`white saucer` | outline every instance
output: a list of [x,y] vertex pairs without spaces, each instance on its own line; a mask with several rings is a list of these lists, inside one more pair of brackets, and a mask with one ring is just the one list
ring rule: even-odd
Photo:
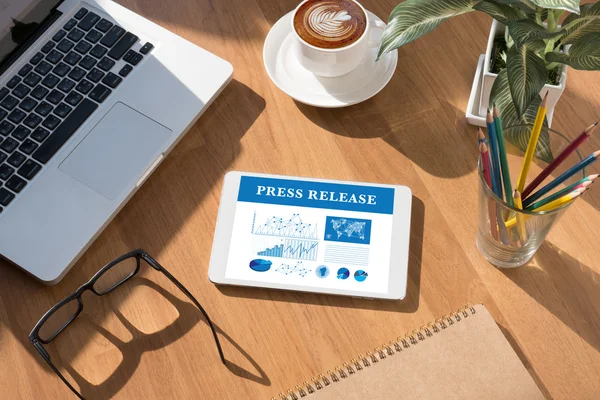
[[[291,27],[292,12],[290,12],[276,22],[266,37],[263,50],[263,60],[267,73],[276,86],[295,100],[310,105],[319,107],[332,108],[344,107],[365,101],[383,89],[392,77],[397,64],[397,50],[392,51],[375,63],[378,48],[369,48],[363,60],[356,69],[345,75],[333,78],[320,77],[313,74],[300,65],[291,49],[295,39]],[[368,11],[370,18],[380,20],[377,16]]]

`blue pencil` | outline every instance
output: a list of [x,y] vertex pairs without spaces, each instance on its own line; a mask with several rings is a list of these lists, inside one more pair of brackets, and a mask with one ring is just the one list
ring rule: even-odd
[[503,199],[502,185],[501,176],[498,147],[498,142],[494,123],[492,115],[489,109],[488,109],[486,121],[488,131],[490,150],[490,156],[492,163],[492,189],[499,199]]
[[586,158],[577,164],[566,171],[554,180],[549,183],[528,197],[523,203],[524,207],[528,207],[524,204],[530,205],[538,199],[548,193],[574,175],[578,172],[594,162],[600,155],[600,151],[596,151]]

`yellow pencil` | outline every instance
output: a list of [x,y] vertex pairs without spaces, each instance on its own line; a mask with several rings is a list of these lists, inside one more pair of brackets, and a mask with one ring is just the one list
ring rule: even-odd
[[[526,227],[524,217],[522,213],[517,213],[516,215],[517,223],[517,227],[521,241],[524,243],[527,241],[528,236]],[[522,210],[522,206],[521,195],[519,191],[515,189],[513,192],[514,205],[516,209]]]
[[536,148],[546,114],[547,108],[547,103],[548,91],[542,101],[539,107],[531,133],[518,180],[516,189],[521,193],[525,187],[527,177]]

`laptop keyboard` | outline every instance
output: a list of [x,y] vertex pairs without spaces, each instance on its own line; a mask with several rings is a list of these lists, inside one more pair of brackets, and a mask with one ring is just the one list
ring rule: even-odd
[[[136,35],[82,7],[8,82],[0,90],[0,212],[13,201],[16,197],[99,106],[121,83],[154,47],[148,42],[136,52],[131,47],[139,40]],[[114,68],[120,59],[126,62],[121,68]]]

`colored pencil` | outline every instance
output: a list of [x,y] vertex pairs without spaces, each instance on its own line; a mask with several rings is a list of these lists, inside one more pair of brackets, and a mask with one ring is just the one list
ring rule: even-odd
[[[519,212],[516,214],[517,226],[518,230],[520,239],[522,243],[526,243],[528,236],[527,231],[523,214]],[[518,190],[515,189],[513,192],[513,196],[515,208],[522,210],[521,196]]]
[[478,144],[485,143],[487,146],[488,141],[483,132],[480,127],[479,129],[478,127]]
[[[490,165],[489,156],[487,146],[485,143],[480,141],[479,144],[480,155],[482,164],[482,171],[486,182],[491,191],[492,185]],[[498,233],[496,221],[496,205],[494,199],[488,199],[488,211],[490,226],[490,230],[491,234],[494,239],[498,240]],[[483,134],[480,128],[479,133]]]
[[597,122],[591,125],[587,128],[576,138],[548,165],[544,169],[536,178],[527,185],[522,194],[523,199],[528,197],[544,180],[546,178],[571,154],[586,140],[590,137],[591,134],[598,124]]
[[538,141],[545,118],[547,109],[547,101],[548,93],[547,91],[539,107],[529,140],[522,166],[516,187],[517,190],[522,193],[525,187],[526,180],[537,145]]
[[587,190],[587,188],[581,188],[575,190],[570,193],[559,198],[541,207],[533,210],[537,212],[549,211],[554,210],[567,204],[573,201]]
[[515,205],[511,196],[513,192],[512,188],[511,179],[504,139],[502,125],[502,121],[498,109],[494,103],[493,110],[494,124],[496,133],[496,137],[498,142],[498,149],[501,168],[502,175],[502,179],[504,186],[504,191],[506,195],[506,202],[511,206]]
[[553,194],[525,207],[525,210],[530,211],[536,208],[538,208],[566,194],[578,188],[583,187],[588,187],[597,179],[599,175],[595,174],[586,177],[576,182]]
[[577,164],[566,171],[554,180],[549,183],[531,195],[526,199],[525,206],[526,207],[554,189],[562,183],[578,172],[594,162],[600,154],[600,151],[596,151],[586,158]]
[[499,159],[498,150],[498,140],[497,140],[495,127],[493,121],[492,114],[488,108],[487,114],[486,123],[488,131],[490,151],[490,156],[492,168],[492,187],[495,194],[502,200],[503,198]]

